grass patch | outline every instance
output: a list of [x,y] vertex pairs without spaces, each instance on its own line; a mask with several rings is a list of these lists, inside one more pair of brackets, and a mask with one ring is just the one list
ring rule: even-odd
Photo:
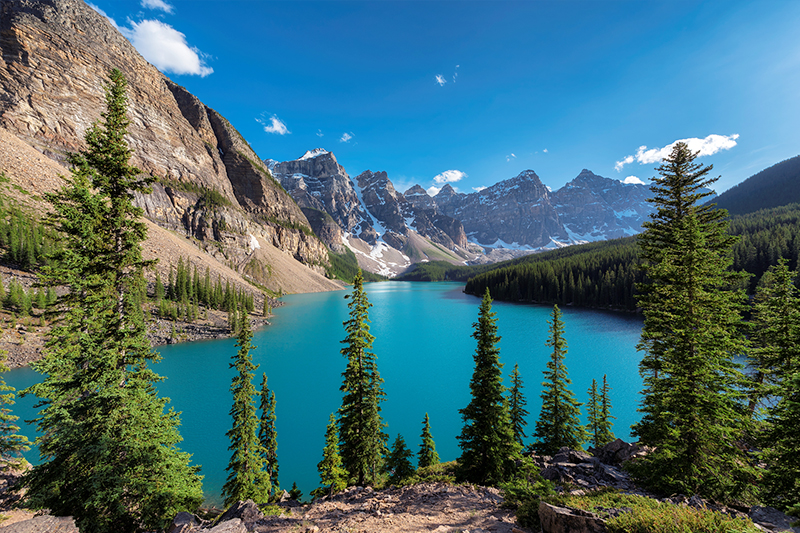
[[232,202],[220,192],[215,189],[211,189],[193,182],[187,182],[158,177],[156,181],[165,187],[169,187],[174,190],[197,195],[206,206],[213,209],[232,206]]
[[[759,531],[749,519],[732,518],[726,514],[706,509],[701,509],[657,501],[643,496],[624,494],[611,490],[601,490],[582,496],[559,496],[546,498],[546,502],[556,505],[575,508],[593,512],[605,519],[609,533],[755,533]],[[615,517],[609,517],[608,509],[631,509]]]
[[[353,251],[346,247],[344,254],[337,254],[329,250],[328,252],[330,267],[326,268],[326,276],[331,279],[338,279],[350,284],[352,283],[355,276],[359,269],[357,259]],[[375,281],[386,281],[386,277],[363,270],[363,279],[368,282]]]

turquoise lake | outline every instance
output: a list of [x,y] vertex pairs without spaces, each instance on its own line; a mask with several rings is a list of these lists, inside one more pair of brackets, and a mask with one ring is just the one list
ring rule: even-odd
[[[460,454],[456,437],[463,426],[458,410],[468,405],[475,341],[471,336],[481,300],[462,293],[462,283],[385,282],[365,284],[370,303],[371,332],[376,338],[373,346],[386,393],[383,413],[391,443],[399,432],[414,452],[418,450],[424,415],[428,412],[437,449],[442,461],[455,460]],[[346,291],[284,296],[285,305],[276,309],[271,325],[255,333],[253,359],[259,366],[254,382],[257,387],[264,371],[268,376],[270,388],[275,391],[281,487],[288,490],[295,481],[306,497],[320,483],[315,465],[320,462],[328,418],[341,404],[341,377],[346,362],[340,352],[344,331],[341,323],[347,318]],[[230,383],[233,373],[228,364],[236,351],[233,339],[164,346],[157,349],[164,358],[154,369],[167,379],[157,385],[161,395],[171,398],[171,405],[181,413],[182,449],[193,454],[193,463],[201,465],[208,504],[218,504],[230,454],[225,433],[230,427]],[[627,439],[630,435],[630,425],[638,420],[637,407],[641,382],[638,372],[639,353],[635,349],[643,325],[640,317],[627,314],[565,308],[563,312],[568,350],[566,361],[575,395],[584,403],[593,378],[601,382],[605,373],[611,387],[615,435]],[[545,344],[551,307],[494,302],[493,309],[497,315],[501,355],[506,383],[515,363],[519,363],[529,414],[527,432],[532,434],[541,405],[542,373],[551,353]],[[19,390],[35,382],[39,376],[26,367],[6,373],[7,382]],[[33,418],[35,398],[20,398],[13,411],[23,419]],[[23,424],[23,434],[35,436],[33,428]],[[33,450],[26,455],[34,463],[39,455]]]

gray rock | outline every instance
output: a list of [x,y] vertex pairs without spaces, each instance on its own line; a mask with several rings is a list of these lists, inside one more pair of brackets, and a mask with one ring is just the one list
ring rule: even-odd
[[258,508],[257,504],[250,499],[244,501],[240,501],[232,506],[221,516],[217,522],[218,524],[235,519],[239,519],[249,526],[264,518],[264,516]]
[[749,516],[753,522],[763,527],[768,530],[775,532],[782,532],[787,531],[795,533],[800,533],[800,527],[792,527],[791,524],[795,519],[776,509],[769,507],[754,506],[750,509]]
[[80,533],[71,516],[70,517],[58,517],[47,515],[41,515],[28,520],[19,522],[0,528],[3,533]]
[[172,523],[168,529],[168,533],[184,533],[202,525],[203,521],[193,514],[185,511],[177,514]]
[[576,509],[564,508],[551,505],[544,502],[540,502],[539,509],[539,517],[543,533],[602,533],[606,532],[605,521],[593,513]]
[[210,529],[208,533],[248,533],[247,528],[242,520],[238,518],[234,518],[220,523],[216,526]]

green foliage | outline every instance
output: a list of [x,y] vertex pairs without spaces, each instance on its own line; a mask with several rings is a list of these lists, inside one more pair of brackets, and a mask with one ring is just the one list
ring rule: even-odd
[[[338,254],[328,251],[330,266],[326,268],[326,277],[333,279],[339,279],[348,283],[352,283],[360,269],[358,265],[356,257],[352,250],[346,248],[343,254]],[[386,277],[369,272],[362,272],[362,277],[364,281],[385,281]]]
[[456,461],[441,463],[441,462],[428,466],[418,468],[414,476],[408,480],[408,484],[431,483],[443,483],[454,484],[456,481],[456,474],[458,465]]
[[323,457],[317,466],[320,478],[321,487],[312,492],[313,497],[331,496],[345,489],[347,485],[347,478],[348,474],[342,465],[342,461],[339,451],[338,429],[334,414],[331,413],[325,436],[325,446],[323,452]]
[[444,261],[429,261],[425,262],[415,263],[411,269],[395,279],[402,281],[428,281],[432,282],[445,281],[466,281],[470,278],[484,272],[497,267],[491,264],[467,266],[463,265],[457,265]]
[[418,467],[421,468],[432,466],[439,463],[440,459],[435,447],[435,443],[431,434],[430,427],[430,422],[428,414],[427,412],[423,421],[423,430],[421,436],[422,440],[418,454]]
[[381,404],[386,397],[382,389],[383,380],[378,372],[375,354],[371,352],[374,336],[369,333],[368,311],[371,306],[363,286],[363,279],[360,270],[354,280],[352,293],[344,297],[349,299],[349,318],[343,323],[347,336],[342,342],[345,346],[340,352],[348,359],[340,390],[344,393],[339,414],[340,449],[344,467],[359,486],[364,486],[367,482],[375,484],[382,469],[382,458],[385,452],[388,437],[383,431],[386,426],[381,416]]
[[564,360],[567,352],[567,345],[564,336],[564,326],[558,306],[554,304],[550,326],[550,336],[545,345],[553,348],[551,359],[547,364],[547,370],[543,371],[545,378],[541,395],[543,402],[539,418],[536,423],[535,436],[538,440],[532,446],[538,453],[544,455],[554,455],[563,446],[573,449],[580,449],[587,436],[585,431],[579,420],[581,403],[576,400],[573,393],[568,389],[571,383]]
[[22,454],[29,449],[30,443],[26,437],[18,433],[20,428],[16,423],[18,416],[12,414],[10,407],[15,403],[15,389],[6,384],[2,374],[9,370],[5,363],[7,352],[0,350],[0,471],[9,468],[20,468],[24,462]]
[[388,483],[397,485],[410,478],[414,475],[415,471],[410,460],[413,454],[406,444],[402,436],[398,434],[389,453],[386,458],[384,467],[389,476]]
[[611,429],[612,424],[611,419],[616,418],[610,415],[611,404],[608,394],[610,390],[607,380],[607,376],[603,375],[603,385],[600,391],[598,392],[596,379],[592,379],[592,384],[588,392],[589,396],[589,402],[587,405],[587,415],[588,421],[586,428],[591,443],[593,447],[598,448],[616,439]]
[[478,341],[474,356],[475,368],[470,382],[471,400],[467,407],[459,410],[464,422],[464,426],[458,438],[462,453],[459,459],[458,479],[478,484],[491,485],[505,481],[512,473],[514,460],[519,452],[519,447],[514,438],[507,407],[503,394],[505,389],[502,384],[502,366],[499,355],[496,315],[491,309],[491,297],[487,288],[480,307],[478,321],[473,324],[474,330],[472,336]]
[[800,202],[800,156],[796,156],[765,169],[726,191],[711,201],[732,214],[744,214],[759,210],[782,206],[787,204]]
[[[699,509],[682,505],[676,505],[637,495],[619,493],[612,490],[599,490],[583,496],[573,496],[567,495],[547,498],[548,503],[584,510],[595,513],[606,519],[606,527],[610,533],[755,533],[760,530],[749,519],[733,518],[726,514],[706,509]],[[625,508],[630,510],[615,517],[609,517],[607,510]]]
[[242,319],[237,339],[238,353],[233,357],[234,361],[230,366],[237,369],[230,387],[233,398],[233,404],[230,412],[233,420],[232,428],[226,433],[231,442],[229,449],[233,453],[226,469],[229,473],[222,490],[225,505],[228,506],[241,500],[251,499],[259,503],[264,503],[269,500],[271,489],[270,474],[265,468],[265,452],[256,432],[259,426],[254,399],[256,393],[252,380],[257,366],[252,363],[250,352],[254,347],[251,343],[252,337],[249,321],[246,316]]
[[541,476],[539,469],[530,457],[523,457],[512,479],[499,485],[503,496],[503,506],[509,508],[516,508],[517,522],[523,527],[535,529],[539,528],[538,506],[540,501],[555,494],[554,484]]
[[734,240],[726,231],[725,212],[698,204],[710,193],[703,191],[716,180],[705,177],[712,168],[694,163],[695,154],[683,143],[677,143],[658,170],[660,174],[652,188],[657,211],[645,225],[646,230],[640,237],[642,267],[649,281],[639,286],[639,303],[645,315],[639,350],[645,352],[639,367],[645,386],[640,409],[642,420],[633,426],[633,431],[643,444],[656,448],[629,467],[635,477],[653,489],[668,493],[699,494],[719,500],[741,497],[756,484],[752,471],[737,442],[748,428],[748,418],[742,402],[747,385],[732,355],[745,353],[745,343],[740,330],[744,293],[734,288],[740,285],[741,276],[731,270],[730,250]]
[[271,485],[271,492],[276,495],[279,490],[279,468],[277,450],[278,444],[277,440],[276,417],[275,411],[276,407],[275,393],[268,388],[267,383],[267,376],[264,372],[262,379],[260,390],[260,420],[258,437],[262,448],[265,469],[270,479]]
[[292,501],[293,500],[300,502],[303,496],[303,495],[302,491],[298,488],[296,482],[293,482],[291,489],[289,491],[289,497]]
[[141,243],[146,235],[146,226],[140,221],[141,211],[132,205],[133,192],[148,193],[150,180],[129,164],[130,153],[125,138],[128,121],[126,115],[125,78],[115,69],[106,88],[106,110],[103,122],[95,123],[86,133],[87,152],[71,155],[72,175],[62,189],[46,196],[53,210],[47,222],[61,233],[64,245],[40,274],[41,285],[66,287],[60,320],[54,324],[44,358],[32,365],[45,379],[23,392],[37,395],[41,409],[36,421],[41,435],[36,442],[43,461],[24,474],[19,485],[25,490],[22,503],[32,509],[48,509],[53,515],[72,515],[82,532],[131,532],[164,528],[178,511],[195,509],[203,499],[198,467],[189,466],[189,455],[177,450],[179,418],[174,411],[163,412],[167,401],[156,396],[155,383],[161,379],[147,365],[158,358],[147,341],[140,299],[145,287],[142,270],[152,264],[141,259]]
[[11,263],[24,270],[30,270],[39,268],[51,262],[51,256],[60,248],[59,235],[51,228],[40,223],[36,218],[7,199],[4,195],[0,195],[0,248],[4,248],[6,251],[2,258],[5,262]]
[[527,437],[523,429],[527,424],[526,418],[529,413],[524,408],[527,402],[522,392],[523,384],[519,371],[518,365],[516,362],[514,368],[510,376],[512,385],[510,389],[508,398],[509,414],[515,441],[519,444],[520,448],[524,447],[523,440]]
[[195,182],[174,180],[163,178],[158,178],[157,181],[165,187],[168,187],[174,190],[193,194],[197,195],[202,206],[215,210],[222,207],[228,207],[232,206],[232,202],[220,192],[215,189],[211,189]]

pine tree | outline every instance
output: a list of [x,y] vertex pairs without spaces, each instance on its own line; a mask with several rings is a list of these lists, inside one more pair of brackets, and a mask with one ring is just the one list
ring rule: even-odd
[[345,489],[347,485],[347,478],[348,474],[342,465],[342,461],[339,451],[338,429],[334,414],[331,414],[327,428],[325,438],[325,446],[323,452],[323,458],[317,466],[320,476],[320,481],[323,486],[313,492],[311,496],[320,497],[326,495],[331,496]]
[[543,373],[546,381],[542,383],[544,389],[541,395],[543,402],[535,433],[537,441],[532,447],[539,453],[545,455],[553,455],[562,447],[568,447],[572,449],[580,449],[587,436],[585,431],[579,420],[581,403],[576,400],[573,393],[569,389],[571,382],[564,360],[567,352],[567,345],[564,335],[564,326],[558,306],[554,304],[550,326],[550,336],[546,344],[553,349],[547,368]]
[[386,473],[389,473],[389,484],[399,484],[404,480],[411,478],[415,472],[410,459],[414,455],[408,448],[402,435],[398,434],[386,459],[385,464]]
[[764,459],[768,466],[764,479],[764,497],[772,504],[783,509],[800,504],[800,459],[797,452],[800,439],[800,331],[800,292],[795,284],[796,272],[790,271],[786,259],[780,259],[778,264],[766,272],[758,286],[752,318],[753,330],[753,348],[751,352],[752,365],[756,370],[751,399],[751,410],[755,403],[761,401],[766,404],[761,441]]
[[607,375],[604,373],[603,380],[603,384],[600,397],[601,403],[599,430],[599,438],[597,446],[602,446],[615,440],[615,437],[611,427],[614,423],[610,420],[617,418],[610,414],[611,407],[610,396],[609,398],[610,387],[607,380]]
[[588,422],[586,426],[586,430],[589,435],[589,440],[593,448],[598,448],[603,445],[600,442],[600,420],[602,416],[600,398],[598,394],[597,382],[594,378],[588,391],[589,397],[589,401],[586,405],[587,409],[587,416]]
[[639,410],[643,415],[642,420],[633,426],[633,431],[643,444],[655,447],[654,451],[638,461],[633,472],[638,479],[654,489],[669,493],[697,494],[725,501],[754,486],[749,463],[737,443],[749,424],[742,402],[746,384],[733,356],[745,352],[744,339],[740,332],[744,292],[730,289],[742,285],[742,276],[731,270],[731,249],[734,239],[727,232],[726,212],[703,203],[703,199],[711,194],[706,188],[717,180],[706,178],[711,168],[693,162],[696,156],[685,143],[676,143],[670,154],[657,169],[659,176],[654,178],[652,202],[658,207],[639,238],[641,266],[647,278],[646,282],[638,285],[638,302],[645,318],[639,349],[645,353],[639,366],[644,383],[643,397]]
[[347,336],[342,342],[346,346],[340,351],[348,360],[340,390],[344,393],[341,407],[339,411],[340,449],[344,467],[357,484],[362,486],[367,482],[374,483],[379,475],[388,437],[383,431],[386,426],[382,419],[380,405],[386,396],[381,387],[383,380],[380,376],[377,368],[376,357],[371,351],[374,336],[369,333],[369,324],[368,311],[371,306],[363,286],[363,277],[360,269],[353,281],[353,293],[344,297],[349,298],[349,319],[343,323]]
[[147,229],[140,219],[142,212],[131,203],[135,192],[147,193],[152,179],[128,164],[130,153],[126,140],[126,80],[118,70],[112,70],[106,90],[106,113],[86,132],[87,151],[69,156],[73,174],[62,189],[46,196],[53,212],[47,221],[61,233],[64,248],[57,252],[53,264],[42,269],[39,282],[49,287],[64,286],[68,289],[60,304],[61,319],[52,328],[44,359],[31,365],[45,377],[42,382],[25,390],[40,397],[38,423],[40,436],[36,441],[42,460],[22,477],[23,503],[27,508],[48,509],[55,515],[72,515],[82,532],[127,531],[163,528],[179,511],[196,508],[203,500],[198,468],[189,465],[189,455],[177,450],[179,418],[174,411],[164,412],[166,400],[157,398],[154,384],[161,379],[147,365],[159,358],[150,348],[146,335],[142,308],[137,304],[144,289],[143,269],[153,264],[142,260],[141,247]]
[[440,459],[435,447],[435,443],[431,434],[429,417],[427,412],[423,422],[423,430],[421,436],[422,441],[418,455],[418,467],[422,468],[435,465],[439,463]]
[[499,360],[499,354],[496,316],[491,309],[492,300],[487,287],[480,307],[478,321],[473,324],[474,330],[472,336],[477,340],[477,346],[474,356],[475,368],[470,384],[471,400],[467,407],[459,410],[465,424],[458,438],[462,453],[458,463],[458,476],[461,480],[484,485],[496,484],[510,478],[515,456],[519,453],[519,448],[514,438],[506,404],[503,396],[504,390],[502,383],[502,365]]
[[15,389],[6,384],[2,374],[9,370],[5,363],[7,352],[0,349],[0,470],[4,470],[8,467],[17,468],[21,467],[23,463],[22,453],[28,450],[30,443],[26,437],[18,433],[20,428],[16,423],[18,416],[12,414],[10,406],[15,403]]
[[233,453],[226,469],[229,473],[222,490],[224,503],[227,506],[241,500],[251,499],[258,503],[265,503],[269,500],[271,488],[269,473],[265,470],[263,449],[257,434],[259,423],[256,413],[254,398],[256,392],[252,380],[257,366],[252,363],[250,351],[255,348],[251,343],[252,334],[248,318],[243,316],[235,345],[239,348],[230,367],[237,369],[231,384],[233,404],[230,412],[233,420],[232,428],[226,433],[231,442],[229,449]]
[[264,372],[262,379],[260,390],[260,414],[259,440],[263,449],[265,469],[270,478],[272,494],[277,494],[279,487],[279,468],[277,450],[278,444],[277,440],[276,417],[276,402],[274,392],[269,389],[267,385],[267,376]]
[[523,384],[519,371],[518,364],[515,363],[515,367],[510,376],[512,385],[509,391],[508,403],[509,405],[509,414],[515,439],[521,448],[524,446],[523,441],[526,437],[524,429],[527,424],[526,418],[529,413],[524,408],[527,402],[522,392]]

